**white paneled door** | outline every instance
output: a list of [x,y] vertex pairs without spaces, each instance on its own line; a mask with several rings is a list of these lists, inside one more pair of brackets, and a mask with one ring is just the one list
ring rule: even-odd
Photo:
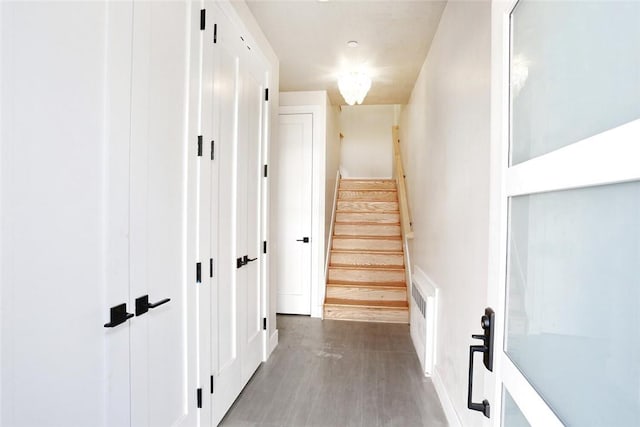
[[188,150],[186,141],[188,94],[185,90],[189,77],[187,71],[188,56],[185,47],[190,38],[190,7],[187,1],[136,3],[133,10],[131,121],[130,248],[130,293],[133,306],[129,309],[137,316],[130,321],[131,407],[131,424],[138,426],[195,426],[197,416],[196,389],[198,384],[196,339],[188,332],[197,330],[195,268],[185,265],[184,255],[187,229],[187,156],[195,156],[195,148]]
[[212,233],[212,251],[217,254],[215,286],[212,295],[212,332],[214,339],[211,357],[213,376],[213,424],[217,425],[261,362],[263,351],[263,337],[262,288],[260,272],[262,259],[261,222],[262,212],[261,195],[262,163],[266,69],[265,62],[238,31],[222,10],[216,10],[216,37],[213,79],[214,107],[213,112],[216,146],[216,195],[212,200],[212,211],[218,222]]
[[[640,113],[640,50],[636,47],[640,36],[640,2],[545,2],[522,0],[516,3],[494,3],[494,102],[492,234],[493,238],[490,304],[496,309],[494,379],[484,391],[490,398],[490,420],[485,424],[496,426],[631,426],[640,424],[640,321],[638,306],[640,299]],[[482,388],[473,397],[481,402]]]
[[279,257],[277,263],[277,313],[284,313],[309,315],[311,311],[311,240],[312,214],[312,150],[313,118],[312,114],[280,114],[278,161],[279,167],[278,198],[278,237]]

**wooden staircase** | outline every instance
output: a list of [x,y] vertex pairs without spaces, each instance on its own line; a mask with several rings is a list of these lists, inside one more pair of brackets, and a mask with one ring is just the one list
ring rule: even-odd
[[394,180],[358,180],[342,179],[340,182],[327,281],[324,309],[324,319],[400,323],[407,323],[409,319],[403,248],[396,185]]

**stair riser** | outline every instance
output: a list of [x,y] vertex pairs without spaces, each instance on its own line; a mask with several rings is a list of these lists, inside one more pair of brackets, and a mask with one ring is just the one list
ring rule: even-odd
[[358,253],[338,253],[332,252],[330,262],[331,265],[343,265],[366,266],[383,266],[400,267],[404,266],[404,259],[403,254],[380,254]]
[[373,250],[396,251],[402,250],[402,241],[398,239],[389,240],[379,239],[335,238],[334,237],[332,247],[333,249],[344,250]]
[[388,201],[392,202],[397,201],[397,195],[395,191],[368,191],[346,190],[339,190],[339,200],[354,200],[377,201]]
[[334,286],[328,285],[326,292],[326,297],[331,298],[363,300],[397,301],[407,301],[407,296],[406,289],[378,289],[362,287],[338,286]]
[[401,236],[400,225],[371,225],[349,224],[338,224],[336,223],[334,227],[334,235],[339,236]]
[[351,269],[345,269],[331,268],[330,266],[328,276],[328,281],[366,282],[380,283],[380,284],[392,282],[403,282],[406,280],[404,270],[385,270]]
[[398,211],[398,202],[376,202],[354,201],[338,200],[337,204],[337,208],[338,212],[342,211],[361,212],[370,212],[393,211]]
[[345,222],[363,222],[378,223],[385,224],[383,223],[398,224],[400,221],[399,214],[389,213],[345,213],[338,212],[336,215],[336,223]]
[[396,185],[395,181],[371,180],[373,181],[352,181],[342,180],[339,189],[342,190],[362,190],[360,189],[369,190],[396,190]]
[[324,318],[329,319],[359,321],[368,321],[392,323],[408,323],[408,310],[394,309],[385,309],[365,307],[339,306],[325,305],[324,312]]

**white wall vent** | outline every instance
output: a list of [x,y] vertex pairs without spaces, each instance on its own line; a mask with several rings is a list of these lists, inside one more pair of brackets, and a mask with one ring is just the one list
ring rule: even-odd
[[423,271],[419,267],[414,266],[411,283],[412,288],[410,330],[411,336],[422,367],[425,375],[429,376],[432,374],[435,363],[436,349],[436,329],[437,312],[438,290],[433,283]]

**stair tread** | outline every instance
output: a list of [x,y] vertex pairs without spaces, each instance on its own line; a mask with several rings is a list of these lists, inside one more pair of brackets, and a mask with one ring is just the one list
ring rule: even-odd
[[387,300],[356,300],[333,298],[326,298],[325,305],[342,306],[348,306],[367,307],[387,309],[395,309],[408,310],[408,305],[407,301]]
[[334,224],[343,225],[356,225],[367,226],[371,225],[382,226],[399,226],[401,222],[392,222],[384,223],[372,221],[340,221],[336,220]]
[[380,188],[339,188],[338,190],[341,192],[397,192],[397,188],[386,188],[382,187]]
[[373,211],[351,210],[338,208],[336,211],[338,213],[359,214],[395,214],[399,215],[399,211],[397,210],[393,210]]
[[350,287],[369,288],[382,289],[380,288],[398,289],[402,289],[406,288],[406,284],[403,282],[358,282],[350,281],[332,280],[327,283],[327,287],[333,286],[338,287]]
[[347,240],[348,239],[371,240],[401,240],[401,236],[373,236],[371,235],[357,236],[341,235],[337,235],[332,238],[335,239],[343,239]]
[[361,250],[339,249],[332,249],[330,253],[351,254],[362,254],[385,255],[404,255],[402,250],[395,251],[383,250]]
[[371,270],[388,271],[392,271],[396,272],[405,270],[405,268],[400,266],[397,267],[393,266],[367,266],[363,265],[343,266],[335,266],[329,265],[329,269],[353,270]]
[[356,182],[395,182],[395,179],[391,178],[341,178],[341,181]]

